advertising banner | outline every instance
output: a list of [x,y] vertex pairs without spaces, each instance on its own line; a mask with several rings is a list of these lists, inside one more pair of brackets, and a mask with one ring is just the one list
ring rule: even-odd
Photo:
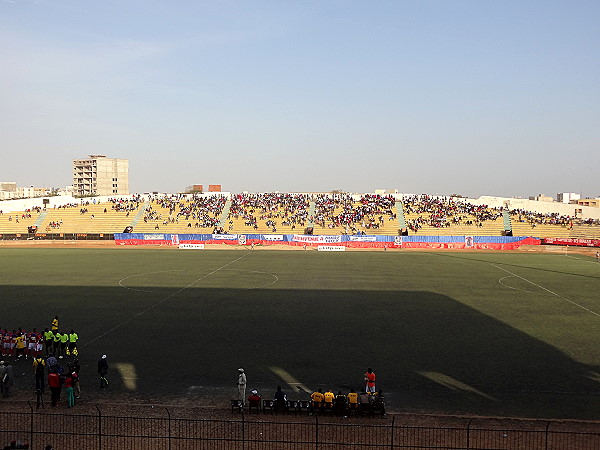
[[180,249],[204,249],[206,245],[202,244],[179,244],[178,247]]
[[600,247],[600,240],[594,239],[567,238],[543,238],[543,244],[562,245],[582,246],[593,247]]
[[238,235],[220,234],[213,234],[212,237],[213,240],[236,240],[238,239]]
[[342,236],[317,235],[293,235],[293,242],[310,243],[337,243],[342,242]]
[[340,246],[319,245],[318,245],[317,250],[320,251],[345,251],[345,247],[340,245]]

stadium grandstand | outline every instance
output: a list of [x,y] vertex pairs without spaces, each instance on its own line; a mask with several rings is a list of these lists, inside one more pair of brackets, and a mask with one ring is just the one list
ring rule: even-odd
[[600,239],[600,208],[551,202],[493,197],[474,199],[425,195],[391,194],[386,195],[334,193],[216,193],[142,195],[138,194],[114,197],[95,197],[79,199],[66,196],[35,199],[12,200],[0,202],[0,234],[3,239],[46,238],[50,235],[59,238],[65,235],[112,235],[126,231],[142,233],[197,234],[241,234],[385,236],[529,236],[538,238],[581,239]]

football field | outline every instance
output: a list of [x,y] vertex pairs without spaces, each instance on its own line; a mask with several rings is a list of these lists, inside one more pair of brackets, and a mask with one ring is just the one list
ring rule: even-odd
[[[590,257],[535,253],[397,251],[355,252],[141,249],[72,249],[0,248],[0,328],[44,329],[57,314],[65,331],[78,331],[83,384],[90,390],[96,388],[95,367],[100,354],[108,354],[110,368],[110,394],[126,398],[210,399],[226,408],[236,395],[237,368],[244,367],[248,377],[248,391],[255,388],[268,398],[280,384],[290,399],[307,396],[301,389],[331,388],[335,391],[362,388],[363,372],[372,366],[392,411],[436,412],[530,417],[600,419],[600,264]],[[18,361],[27,375],[15,382],[22,388],[31,382],[29,363]]]

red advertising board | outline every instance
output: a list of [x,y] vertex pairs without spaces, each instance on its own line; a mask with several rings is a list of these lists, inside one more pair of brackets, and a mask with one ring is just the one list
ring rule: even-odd
[[593,247],[600,247],[600,240],[596,239],[591,239],[569,238],[543,238],[543,244],[562,245],[580,246]]

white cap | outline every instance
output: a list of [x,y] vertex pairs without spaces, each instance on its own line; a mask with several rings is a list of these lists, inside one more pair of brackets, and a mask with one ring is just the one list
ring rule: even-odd
[[238,371],[240,372],[244,372],[244,369],[243,368],[239,368]]
[[102,354],[102,359],[106,359],[107,357],[107,356],[105,353],[103,356]]

